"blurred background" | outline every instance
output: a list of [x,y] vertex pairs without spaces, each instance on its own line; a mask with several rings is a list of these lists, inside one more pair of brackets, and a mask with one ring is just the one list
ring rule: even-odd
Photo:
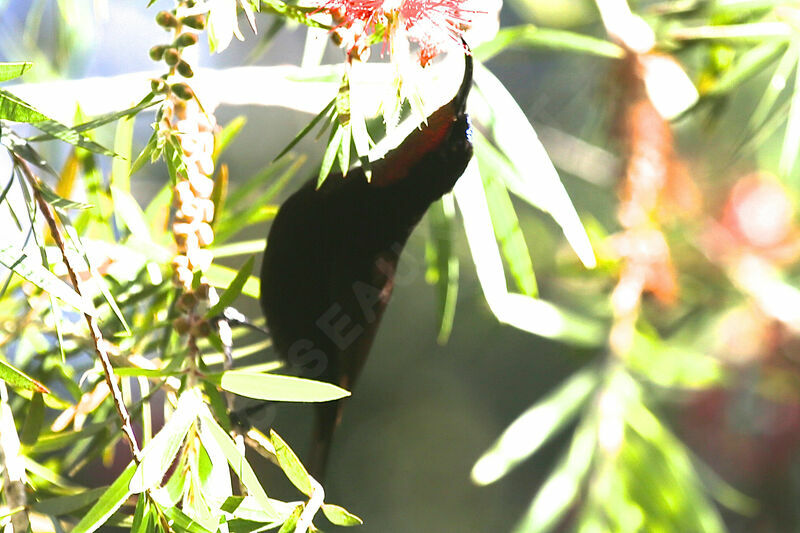
[[[450,240],[459,263],[458,296],[450,336],[442,343],[440,305],[426,258],[430,245],[430,224],[422,222],[404,252],[399,279],[370,357],[337,433],[325,485],[327,497],[365,519],[360,531],[695,531],[788,532],[800,529],[800,399],[797,334],[800,323],[797,261],[800,243],[796,212],[800,139],[800,69],[800,6],[791,1],[717,1],[631,2],[632,13],[616,15],[611,2],[508,0],[500,12],[500,29],[525,29],[493,52],[476,53],[522,108],[557,169],[594,247],[598,267],[584,269],[553,219],[518,195],[509,196],[538,285],[538,298],[549,303],[562,326],[550,334],[501,323],[487,302],[461,222],[455,224]],[[152,16],[172,3],[160,0],[147,10],[142,2],[0,1],[0,59],[33,61],[24,83],[113,76],[155,69],[146,51],[163,37]],[[221,159],[229,166],[230,190],[265,167],[313,116],[284,107],[223,105],[215,111],[219,125],[245,115],[247,123]],[[240,21],[246,39],[213,56],[203,43],[198,65],[218,69],[247,64],[267,65],[300,64],[307,28],[287,23],[265,44],[273,16],[261,13],[257,37]],[[303,458],[310,434],[311,408],[281,405],[254,416],[255,424],[272,424]],[[317,169],[325,143],[306,138],[293,151],[308,158],[300,171],[274,200],[276,205]],[[144,167],[132,180],[132,192],[144,206],[166,182],[166,169],[162,163]],[[281,473],[254,455],[271,496],[293,498]],[[509,286],[524,286],[526,264],[504,254]],[[144,112],[135,125],[134,152],[147,143],[152,113]],[[238,232],[236,241],[264,238],[269,222]],[[236,306],[249,317],[261,315],[256,300],[241,298]],[[322,63],[341,63],[341,51],[329,43]],[[554,315],[521,307],[534,325]],[[48,159],[63,162],[68,150],[54,145]],[[583,43],[575,35],[592,37],[612,47],[607,55],[594,41]],[[237,269],[245,258],[221,258],[223,264]],[[501,166],[487,164],[481,175],[499,175]],[[113,138],[113,128],[97,133],[100,140]],[[479,122],[478,130],[492,138],[491,127]],[[639,21],[651,30],[642,38]],[[254,357],[274,359],[269,350]]]

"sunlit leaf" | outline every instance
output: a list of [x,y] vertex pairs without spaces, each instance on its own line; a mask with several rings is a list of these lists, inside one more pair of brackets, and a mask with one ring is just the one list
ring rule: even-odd
[[223,389],[239,395],[262,400],[297,402],[324,402],[341,399],[350,395],[348,391],[329,383],[284,375],[235,371],[229,371],[222,374],[220,384]]
[[583,53],[617,59],[624,56],[624,50],[619,46],[609,41],[570,31],[538,27],[530,25],[502,28],[492,40],[481,44],[473,52],[476,59],[483,62],[487,61],[502,51],[514,48],[524,48]]
[[96,502],[107,491],[109,487],[99,487],[101,488],[87,489],[77,494],[56,497],[38,501],[32,504],[32,510],[40,513],[55,516],[61,516],[69,514],[84,508]]
[[33,107],[11,93],[7,91],[0,89],[0,119],[4,119],[17,122],[34,123],[50,120],[47,116],[41,113]]
[[198,390],[190,389],[181,394],[176,408],[167,422],[142,451],[142,459],[130,484],[130,492],[135,493],[140,493],[148,489],[156,487],[173,461],[190,427],[195,420],[198,408],[202,403]]
[[[42,394],[42,392],[35,392],[32,398],[25,417],[22,423],[22,427],[20,431],[20,442],[25,445],[30,445],[36,442],[41,432],[44,418],[44,410],[45,406]],[[2,368],[3,362],[4,361],[0,360],[0,369]],[[0,373],[2,376],[2,369]]]
[[93,305],[85,300],[69,286],[51,272],[43,267],[39,261],[34,260],[22,252],[7,244],[0,244],[0,263],[33,284],[81,312],[93,316],[96,312]]
[[577,415],[599,383],[600,375],[595,367],[589,367],[575,374],[543,399],[520,416],[506,429],[492,446],[476,463],[471,472],[472,481],[480,485],[487,485],[501,478],[517,465],[537,451]]
[[488,305],[498,320],[534,334],[586,346],[598,346],[606,342],[606,327],[600,322],[563,309],[552,303],[508,291],[501,257],[492,228],[491,219],[477,163],[472,162],[453,189],[460,209],[469,247],[480,283]]
[[[218,264],[212,264],[205,274],[212,286],[223,289],[228,288],[238,274],[238,271]],[[240,293],[258,300],[260,292],[260,283],[258,278],[254,276],[249,276],[244,284]]]
[[319,174],[317,180],[317,188],[321,187],[323,183],[330,173],[332,167],[340,151],[343,135],[344,137],[344,128],[337,123],[332,131],[328,144],[321,163]]
[[309,475],[307,471],[296,455],[280,436],[274,430],[270,430],[270,439],[274,447],[276,457],[281,468],[294,486],[307,496],[312,497],[312,486]]
[[346,527],[360,525],[364,524],[362,520],[345,509],[339,506],[331,504],[323,504],[321,508],[325,516],[332,524]]
[[0,64],[0,82],[7,81],[21,76],[34,65],[30,62],[4,62]]
[[204,435],[214,439],[227,459],[232,469],[247,489],[249,495],[253,497],[262,511],[268,515],[270,519],[277,520],[284,518],[276,511],[249,463],[239,451],[233,441],[213,418],[207,408],[202,408],[199,413],[202,423],[201,441],[205,439]]
[[426,250],[426,257],[428,261],[427,280],[436,286],[437,304],[439,323],[439,333],[437,339],[440,344],[446,343],[452,330],[455,314],[459,280],[459,260],[453,248],[452,233],[455,216],[455,209],[452,195],[447,195],[430,207],[427,214],[430,225],[430,236]]
[[475,70],[475,82],[492,112],[491,126],[494,139],[500,149],[517,171],[517,176],[503,176],[508,179],[520,178],[507,182],[507,186],[516,194],[538,208],[550,214],[562,229],[567,240],[585,266],[592,269],[596,264],[593,250],[580,220],[555,168],[527,118],[522,110],[499,80],[488,70],[478,63]]
[[219,297],[219,301],[207,310],[206,317],[213,317],[223,312],[224,309],[229,306],[238,298],[251,274],[253,267],[255,258],[251,256],[240,269],[225,291]]
[[12,387],[24,389],[32,391],[36,393],[49,393],[49,389],[36,380],[28,376],[22,371],[17,369],[3,359],[0,359],[0,379]]
[[497,238],[501,245],[501,251],[509,266],[517,286],[522,293],[534,297],[538,295],[538,289],[529,250],[513,205],[507,190],[500,180],[505,164],[498,165],[492,163],[502,160],[502,156],[492,147],[484,137],[478,134],[475,139],[475,148],[494,230]]
[[319,122],[324,117],[326,117],[333,108],[337,101],[337,97],[335,97],[302,129],[294,138],[272,161],[276,161],[285,155],[305,137]]
[[127,500],[131,493],[129,486],[136,470],[136,464],[132,461],[108,489],[103,494],[92,508],[85,514],[72,530],[73,533],[91,533],[99,529],[118,508]]
[[229,145],[240,133],[247,122],[247,116],[241,115],[235,118],[225,125],[220,132],[215,138],[214,154],[213,157],[216,161],[222,153],[226,150]]
[[585,478],[591,467],[597,445],[596,436],[597,428],[590,422],[584,421],[577,429],[567,453],[558,464],[539,490],[531,505],[523,518],[514,529],[514,533],[543,533],[549,531],[561,519],[578,496]]

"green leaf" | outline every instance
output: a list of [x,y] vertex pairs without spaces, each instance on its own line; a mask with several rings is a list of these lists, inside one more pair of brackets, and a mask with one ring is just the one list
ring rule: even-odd
[[73,209],[84,210],[89,209],[94,206],[88,204],[74,201],[64,198],[59,195],[43,181],[39,181],[35,186],[46,202],[55,208],[63,210]]
[[[101,115],[88,122],[79,124],[71,128],[74,132],[81,133],[92,130],[121,118],[133,116],[146,109],[162,102],[164,100],[153,100],[154,95],[151,93],[145,97],[135,106],[121,111],[117,111]],[[26,140],[33,142],[52,140],[58,137],[50,134],[46,133],[41,135],[30,137]]]
[[213,418],[207,408],[203,406],[198,414],[201,419],[200,439],[202,443],[211,438],[216,442],[233,470],[246,488],[249,495],[255,499],[261,511],[269,515],[270,519],[278,520],[283,518],[276,510],[260,483],[252,468],[236,446],[230,437]]
[[169,519],[171,525],[175,526],[175,531],[178,531],[190,533],[213,533],[201,525],[188,516],[177,507],[175,506],[171,506],[161,509],[161,510],[165,516]]
[[137,469],[135,463],[131,462],[115,481],[103,494],[96,503],[81,519],[72,530],[72,533],[92,533],[101,527],[108,519],[128,498],[131,494],[129,489],[129,485]]
[[219,297],[219,301],[206,312],[206,317],[213,317],[221,313],[225,308],[229,306],[238,298],[251,274],[254,263],[254,258],[252,255],[240,269],[225,291]]
[[316,115],[294,138],[273,160],[273,163],[285,155],[305,137],[319,122],[322,118],[329,114],[329,113],[334,107],[338,97],[334,97],[321,112]]
[[786,132],[784,138],[780,156],[779,167],[782,176],[789,177],[795,165],[800,148],[800,63],[798,63],[795,80],[795,88],[791,98],[791,104],[787,121]]
[[213,253],[215,258],[231,257],[243,255],[247,255],[264,252],[265,244],[264,239],[252,239],[254,240],[239,241],[216,247],[209,248]]
[[502,176],[508,180],[506,184],[513,192],[536,207],[550,214],[563,231],[568,242],[586,267],[593,268],[596,262],[591,244],[572,203],[553,164],[524,113],[504,86],[488,69],[478,62],[475,72],[475,79],[479,92],[492,114],[487,124],[491,124],[495,142],[517,171],[513,176]]
[[484,453],[474,466],[471,473],[472,481],[480,485],[487,485],[501,478],[517,465],[529,457],[539,449],[578,414],[598,385],[600,376],[596,368],[589,367],[573,375],[555,390],[516,419],[501,435],[488,451]]
[[158,146],[158,136],[156,131],[151,136],[146,145],[131,166],[130,171],[130,175],[134,174],[144,166],[147,162],[151,161],[153,154]]
[[297,522],[301,516],[304,506],[301,504],[295,507],[292,513],[283,524],[278,533],[291,533],[295,531]]
[[332,28],[317,21],[308,15],[316,12],[319,9],[315,7],[308,7],[291,5],[279,0],[260,0],[264,11],[274,13],[310,27],[330,30]]
[[50,120],[47,116],[41,113],[33,107],[11,93],[7,91],[0,89],[0,119],[4,119],[12,121],[28,123],[35,123]]
[[0,244],[0,263],[33,284],[81,312],[92,316],[96,315],[96,311],[91,303],[86,301],[75,291],[51,272],[43,267],[38,261],[34,261],[24,253],[7,244]]
[[[215,287],[224,289],[230,286],[233,281],[237,276],[238,272],[228,267],[216,264],[212,264],[205,274],[208,279],[210,284]],[[259,299],[260,289],[260,282],[258,278],[254,276],[249,276],[242,288],[240,293],[255,299]]]
[[491,145],[483,136],[478,133],[475,137],[475,147],[495,235],[501,244],[501,251],[509,266],[517,286],[523,294],[534,297],[538,295],[537,283],[529,251],[511,199],[506,188],[500,180],[509,164]]
[[214,148],[214,160],[216,161],[219,157],[226,149],[233,140],[241,131],[247,121],[246,116],[240,115],[227,123],[216,138],[216,142]]
[[244,497],[240,496],[229,496],[223,503],[220,508],[223,511],[229,513],[234,513],[244,500]]
[[223,389],[239,395],[257,399],[273,401],[306,402],[323,402],[337,400],[349,396],[349,392],[339,387],[329,383],[283,375],[234,371],[227,371],[222,374],[220,384]]
[[148,498],[143,495],[139,495],[133,517],[133,521],[130,529],[130,533],[148,533],[147,527],[149,519],[149,507]]
[[439,332],[437,340],[440,344],[447,343],[453,326],[458,292],[459,276],[459,260],[453,249],[452,237],[455,209],[452,195],[447,194],[428,209],[428,218],[430,225],[430,236],[426,250],[426,258],[428,262],[428,269],[426,275],[428,282],[436,285],[437,305],[439,324]]
[[724,72],[724,74],[705,92],[710,95],[721,95],[729,92],[737,88],[746,81],[759,73],[781,55],[786,47],[786,43],[765,42],[742,53],[733,66]]
[[148,224],[144,213],[136,200],[130,192],[116,187],[112,185],[110,188],[111,195],[114,205],[114,212],[130,231],[132,236],[139,241],[143,243],[148,243],[152,241]]
[[95,153],[110,156],[116,156],[114,152],[95,142],[82,135],[73,129],[55,120],[46,120],[44,121],[37,121],[32,124],[38,129],[52,137]]
[[202,402],[199,391],[195,389],[189,389],[181,394],[176,408],[169,420],[142,451],[142,459],[130,484],[130,492],[139,493],[158,486],[167,470],[172,463],[190,427],[195,420],[196,414]]
[[339,152],[344,133],[344,129],[341,125],[337,123],[331,133],[325,153],[322,160],[317,181],[317,188],[321,187],[325,180],[328,176]]
[[270,439],[275,449],[275,454],[281,468],[293,485],[305,495],[311,498],[313,489],[309,474],[297,456],[274,430],[270,430]]
[[570,31],[547,28],[541,28],[531,25],[502,28],[492,40],[481,44],[472,53],[478,61],[485,62],[504,50],[515,48],[528,48],[537,50],[541,49],[559,51],[583,53],[616,59],[624,57],[625,51],[619,46],[609,41]]
[[20,433],[20,441],[22,444],[29,445],[36,443],[41,432],[44,415],[44,400],[41,392],[35,392],[32,397],[25,417],[22,423],[22,427]]
[[23,372],[17,369],[2,359],[0,359],[0,379],[12,387],[32,391],[36,393],[49,393],[49,390],[43,384],[28,376]]
[[591,467],[597,446],[597,427],[588,421],[584,421],[577,429],[568,451],[542,486],[522,520],[514,529],[514,533],[543,533],[552,529],[566,512],[579,495],[581,486]]
[[572,312],[552,303],[508,291],[502,260],[492,229],[491,219],[477,164],[470,164],[453,189],[460,209],[467,240],[481,287],[490,308],[499,321],[537,335],[579,345],[597,347],[607,342],[607,327],[598,321]]
[[121,190],[128,192],[130,191],[130,168],[131,164],[133,135],[135,123],[135,116],[131,116],[119,121],[117,125],[114,140],[114,151],[116,154],[112,162],[112,167],[110,181],[111,185]]
[[341,507],[333,504],[323,504],[321,508],[325,516],[332,524],[346,527],[359,525],[363,525],[363,520]]
[[33,510],[40,513],[55,516],[61,516],[69,514],[84,508],[96,502],[107,491],[109,487],[99,487],[101,488],[87,489],[77,494],[57,497],[43,500],[36,502],[31,506]]
[[0,82],[7,81],[21,76],[32,67],[33,63],[29,62],[4,62],[0,64]]

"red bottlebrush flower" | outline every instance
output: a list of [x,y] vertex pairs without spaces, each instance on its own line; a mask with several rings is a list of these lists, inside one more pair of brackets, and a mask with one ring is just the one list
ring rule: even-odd
[[365,47],[366,37],[374,33],[378,24],[385,28],[385,38],[393,49],[392,42],[401,33],[410,40],[417,42],[420,47],[419,58],[420,64],[424,66],[444,48],[448,41],[460,44],[460,36],[472,23],[472,16],[478,12],[463,7],[467,0],[320,0],[320,8],[330,12],[338,24],[337,30],[343,38],[343,45],[347,48],[349,54],[355,48]]

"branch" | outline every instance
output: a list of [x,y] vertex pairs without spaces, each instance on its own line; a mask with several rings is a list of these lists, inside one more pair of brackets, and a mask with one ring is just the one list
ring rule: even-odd
[[[112,399],[121,422],[121,428],[127,440],[135,461],[139,463],[141,453],[130,422],[130,417],[125,406],[108,354],[105,349],[105,343],[96,319],[88,314],[84,314],[91,334],[95,350],[103,368],[105,380],[111,392]],[[26,162],[14,154],[15,163],[21,168],[31,186],[38,205],[46,220],[52,235],[62,255],[63,261],[66,266],[72,285],[79,296],[83,297],[78,277],[66,252],[64,238],[52,212],[51,207],[44,199],[40,192],[37,179]]]

